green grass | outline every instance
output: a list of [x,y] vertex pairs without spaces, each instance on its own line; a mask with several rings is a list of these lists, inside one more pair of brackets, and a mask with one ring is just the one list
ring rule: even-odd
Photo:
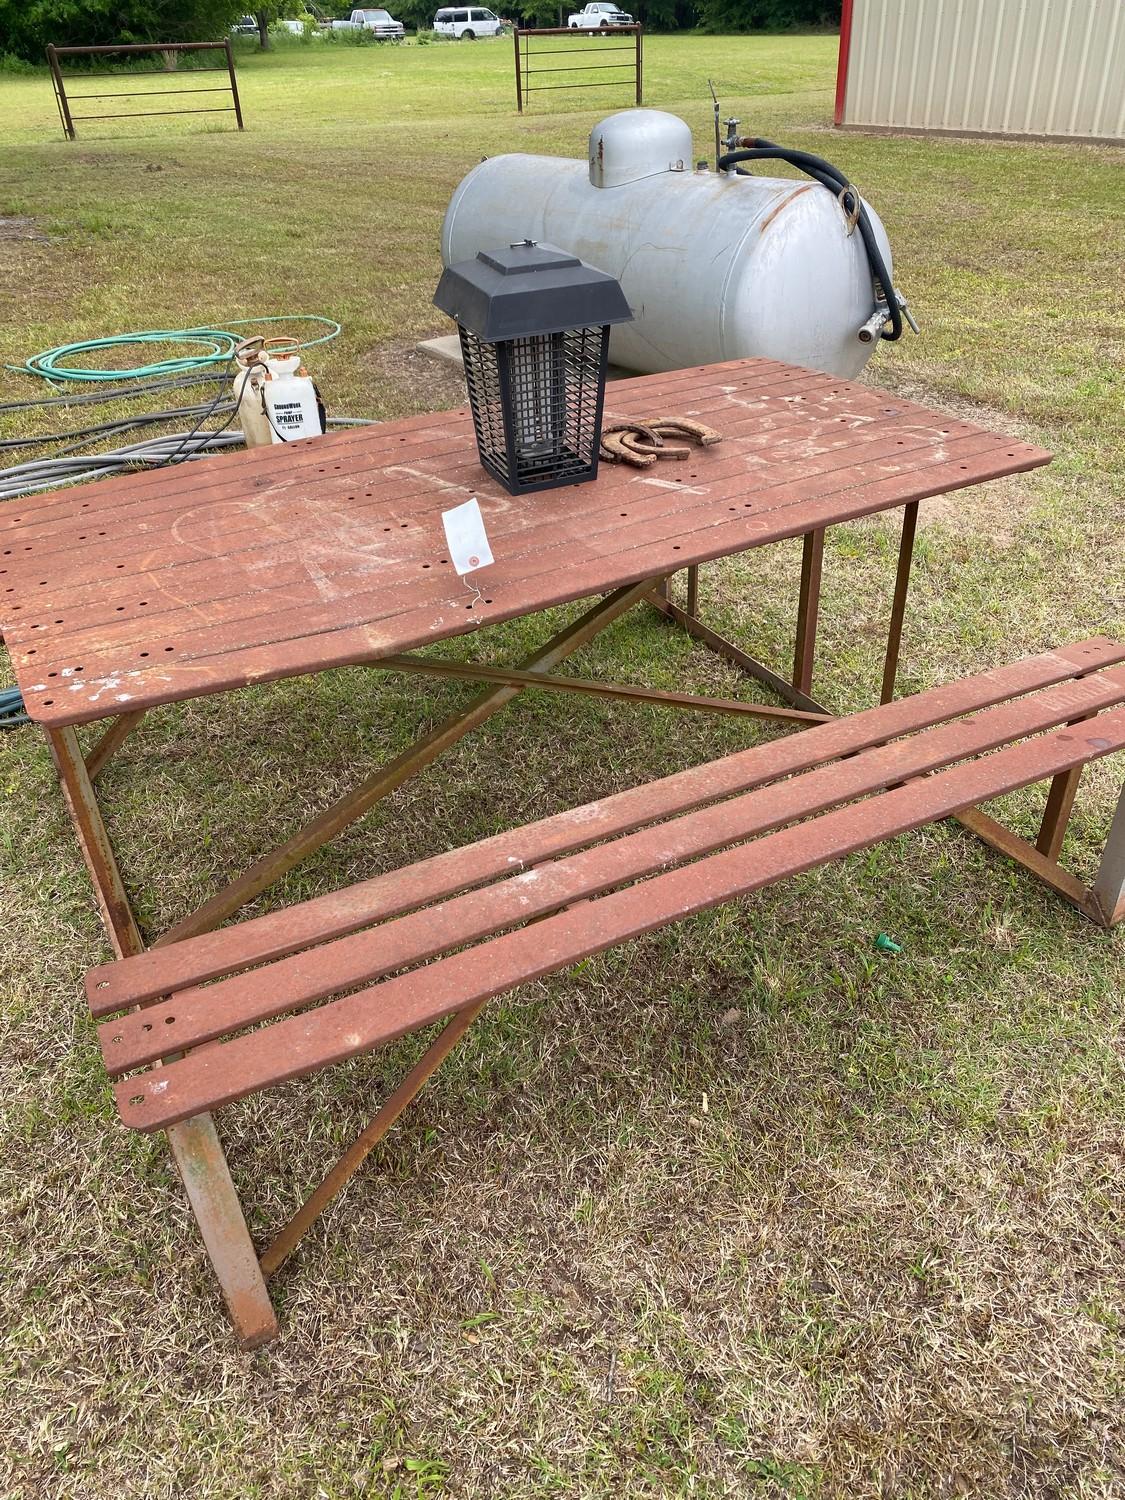
[[[1109,939],[953,827],[936,827],[596,959],[497,1003],[278,1281],[284,1340],[253,1357],[235,1351],[165,1147],[118,1126],[78,986],[105,948],[44,748],[29,731],[0,739],[0,1192],[0,1496],[127,1497],[734,1497],[763,1500],[932,1500],[957,1495],[1111,1500],[1125,1486],[1121,1325],[1122,933]],[[29,215],[41,238],[0,239],[4,357],[118,330],[309,310],[340,318],[345,334],[313,361],[333,410],[383,417],[458,401],[456,383],[411,350],[442,323],[432,307],[440,220],[453,185],[481,155],[514,149],[577,155],[605,105],[516,117],[507,42],[388,49],[297,47],[239,58],[246,134],[191,119],[104,124],[63,142],[46,75],[0,75],[0,216]],[[686,37],[646,43],[647,100],[685,115],[708,155],[710,75],[742,126],[837,159],[881,212],[924,335],[878,354],[869,379],[1047,444],[1059,455],[1049,470],[925,504],[902,679],[912,689],[1072,637],[1125,630],[1122,251],[1121,153],[1103,149],[829,134],[835,39]],[[112,828],[145,922],[158,931],[465,697],[455,686],[347,671],[155,713],[105,776]],[[286,902],[733,747],[745,727],[529,694],[270,894]],[[279,1224],[417,1053],[409,1043],[224,1112],[224,1138],[257,1235]],[[879,520],[830,533],[817,688],[843,708],[871,701],[893,571],[893,530]],[[791,647],[796,548],[708,569],[703,600],[721,626],[782,663]],[[727,667],[638,611],[575,661],[580,670],[730,695],[745,690]],[[1121,778],[1120,758],[1085,776],[1065,858],[1089,876]],[[542,622],[500,628],[477,649],[510,660],[545,631]],[[1033,831],[1042,793],[1024,792],[1002,810],[1019,831]],[[878,930],[904,944],[896,959],[871,953]],[[0,401],[25,393],[27,382],[4,376]]]

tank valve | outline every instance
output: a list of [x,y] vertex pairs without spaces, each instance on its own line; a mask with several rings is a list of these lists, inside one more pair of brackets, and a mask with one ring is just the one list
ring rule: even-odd
[[[889,315],[887,302],[880,302],[872,315],[858,331],[858,338],[861,343],[868,344],[881,337]],[[920,333],[920,329],[908,306],[907,301],[896,288],[894,294],[897,303],[911,329],[916,335]]]

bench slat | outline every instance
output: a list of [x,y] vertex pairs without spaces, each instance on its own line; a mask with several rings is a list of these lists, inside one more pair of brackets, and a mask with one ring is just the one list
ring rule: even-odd
[[[635,880],[873,792],[1074,719],[1125,702],[1125,669],[1118,667],[1066,683],[840,761],[832,761],[779,784],[767,785],[559,860],[532,866],[497,883],[297,954],[206,988],[192,987],[159,1004],[100,1026],[100,1040],[107,1071],[118,1074],[354,987]],[[648,789],[659,799],[660,782]]]
[[1125,645],[1100,636],[933,689],[712,762],[457,849],[308,902],[93,969],[85,980],[92,1013],[99,1017],[327,941],[499,877],[520,866],[563,855],[601,839],[628,832],[648,821],[683,812],[722,796],[811,768],[818,764],[1049,685],[1125,660]]
[[142,1130],[157,1129],[366,1051],[448,1015],[654,929],[925,824],[1125,747],[1125,709],[1114,709],[1087,723],[1069,727],[916,781],[724,851],[636,886],[589,901],[431,964],[229,1042],[206,1047],[160,1069],[115,1083],[118,1106],[125,1123]]

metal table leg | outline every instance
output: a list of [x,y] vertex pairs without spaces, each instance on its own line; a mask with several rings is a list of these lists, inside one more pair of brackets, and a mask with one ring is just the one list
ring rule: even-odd
[[1123,785],[1098,872],[1091,888],[1090,903],[1092,913],[1105,927],[1112,927],[1125,920],[1125,785]]
[[899,554],[881,691],[880,702],[887,703],[893,699],[909,585],[918,516],[919,502],[913,501],[906,505],[904,511]]
[[806,695],[811,692],[822,575],[825,529],[819,529],[805,535],[803,545],[793,675],[793,687]]

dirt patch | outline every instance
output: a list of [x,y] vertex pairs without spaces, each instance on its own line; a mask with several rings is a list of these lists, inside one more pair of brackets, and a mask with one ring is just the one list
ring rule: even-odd
[[[361,361],[362,367],[381,384],[391,388],[397,397],[396,407],[404,411],[444,410],[463,405],[467,402],[465,383],[460,367],[430,354],[419,352],[413,339],[383,345],[367,354]],[[447,326],[426,336],[433,338],[449,331]]]
[[33,218],[26,216],[0,216],[0,240],[32,240],[46,243],[50,240],[37,226]]
[[1016,542],[1020,520],[1036,501],[1028,476],[1022,474],[990,481],[984,486],[974,487],[927,499],[919,512],[919,524],[922,529],[936,523],[953,530],[986,539],[1000,549],[1007,549]]
[[107,168],[120,166],[120,159],[115,153],[101,151],[76,150],[67,152],[67,159],[68,163]]

